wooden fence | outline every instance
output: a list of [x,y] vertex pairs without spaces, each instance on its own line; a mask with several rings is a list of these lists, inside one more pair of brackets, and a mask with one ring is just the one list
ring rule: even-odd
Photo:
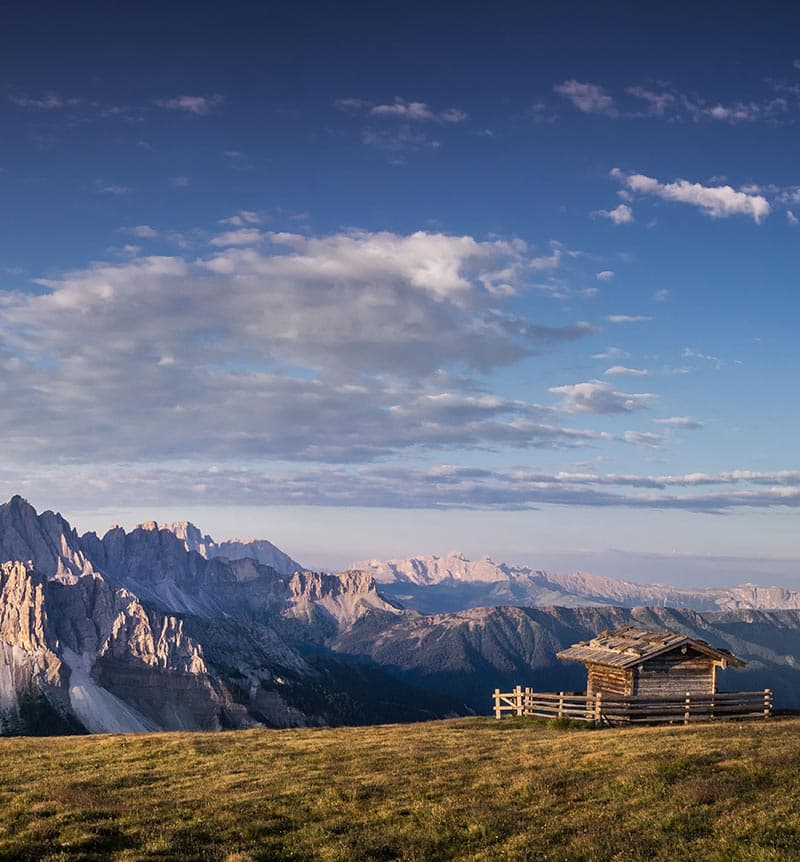
[[769,718],[772,711],[772,690],[704,694],[687,692],[683,698],[597,695],[535,692],[532,688],[517,687],[511,692],[494,691],[494,715],[499,719],[505,714],[520,716],[537,716],[551,718],[566,718],[590,722],[598,726],[638,723],[683,723],[740,718]]

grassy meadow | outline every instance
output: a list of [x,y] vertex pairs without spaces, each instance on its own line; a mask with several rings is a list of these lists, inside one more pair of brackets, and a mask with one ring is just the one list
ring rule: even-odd
[[603,730],[561,729],[537,720],[480,718],[395,726],[221,733],[0,739],[0,860],[152,860],[338,860],[551,860],[555,862],[661,860],[797,860],[800,847],[800,719],[698,726]]

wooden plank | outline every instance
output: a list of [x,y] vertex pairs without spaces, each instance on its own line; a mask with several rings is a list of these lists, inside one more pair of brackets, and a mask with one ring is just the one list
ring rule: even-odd
[[[557,703],[561,697],[560,693],[540,692],[534,691],[533,696],[537,699],[553,701]],[[586,699],[586,695],[577,694],[564,694],[565,699]],[[507,696],[513,696],[513,693]]]
[[[557,714],[548,710],[536,710],[528,714],[533,716],[547,718],[558,718]],[[588,715],[584,712],[569,716],[571,718],[575,720],[586,721],[590,722],[594,721],[593,715]]]

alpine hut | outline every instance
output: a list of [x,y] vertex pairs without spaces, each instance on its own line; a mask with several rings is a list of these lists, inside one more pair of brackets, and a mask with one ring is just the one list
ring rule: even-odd
[[706,695],[716,693],[716,673],[718,668],[743,667],[746,663],[727,650],[710,646],[707,642],[670,631],[650,631],[632,625],[613,631],[606,630],[590,640],[578,643],[558,653],[558,658],[585,663],[588,673],[586,695],[592,696],[597,694],[664,698],[681,697],[688,693]]

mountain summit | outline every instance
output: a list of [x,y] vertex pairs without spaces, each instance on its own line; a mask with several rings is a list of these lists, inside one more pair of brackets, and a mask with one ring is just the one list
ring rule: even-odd
[[178,521],[165,525],[165,529],[174,533],[183,543],[186,549],[197,552],[207,559],[222,557],[232,560],[248,558],[255,560],[260,564],[269,566],[281,574],[287,575],[305,568],[269,541],[262,539],[232,539],[218,544],[211,536],[202,533],[200,529],[188,521]]

